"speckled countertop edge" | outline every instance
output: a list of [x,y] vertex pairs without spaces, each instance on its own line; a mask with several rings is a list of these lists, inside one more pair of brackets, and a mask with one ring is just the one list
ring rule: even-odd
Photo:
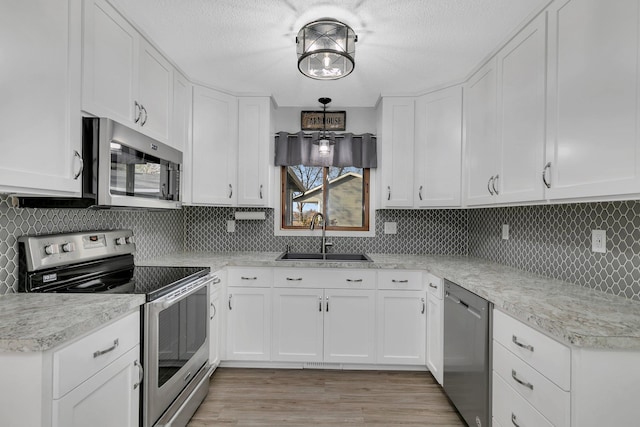
[[230,266],[324,268],[360,268],[424,270],[449,280],[492,302],[496,308],[534,327],[561,342],[577,347],[612,349],[640,350],[640,303],[573,284],[533,274],[481,259],[461,256],[368,254],[372,262],[275,261],[280,252],[236,252],[226,253],[206,252],[183,252],[144,261],[139,265],[209,266],[213,271]]
[[0,352],[32,352],[45,351],[72,340],[136,309],[146,301],[144,295],[78,294],[49,294],[16,293],[0,296]]

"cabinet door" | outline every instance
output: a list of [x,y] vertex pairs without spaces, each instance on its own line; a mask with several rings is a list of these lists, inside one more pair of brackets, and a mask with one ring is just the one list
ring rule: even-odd
[[270,360],[271,305],[271,288],[249,288],[235,287],[228,288],[227,305],[227,325],[228,331],[227,358],[231,360]]
[[183,157],[186,158],[187,152],[187,144],[190,130],[191,104],[191,83],[181,74],[174,70],[173,89],[173,104],[172,116],[171,137],[168,141],[169,145],[183,152]]
[[192,204],[209,204],[225,206],[235,205],[237,189],[236,184],[237,158],[237,102],[234,97],[206,88],[195,86],[193,97],[193,120],[191,160],[192,167],[191,188]]
[[324,311],[323,290],[319,289],[300,289],[278,288],[273,290],[273,360],[280,361],[313,362],[323,362],[323,315]]
[[81,183],[73,177],[80,169],[80,160],[74,157],[74,151],[81,153],[80,86],[81,29],[80,24],[81,11],[79,2],[75,0],[33,0],[29,1],[0,1],[0,49],[2,60],[0,75],[0,91],[2,98],[0,105],[0,115],[2,122],[0,129],[0,194],[13,192],[43,194],[80,195]]
[[385,290],[378,292],[377,329],[377,362],[385,364],[418,365],[425,365],[426,313],[426,295],[424,291]]
[[401,97],[397,98],[384,98],[381,102],[381,134],[379,139],[381,154],[379,167],[381,174],[381,207],[385,208],[402,207],[413,207],[413,178],[414,122],[414,99]]
[[544,198],[544,187],[541,174],[544,164],[545,132],[546,48],[546,14],[542,14],[524,29],[497,54],[498,68],[498,138],[500,146],[499,158],[501,165],[499,176],[496,185],[499,194],[497,200],[501,202],[537,201]]
[[554,2],[549,9],[549,39],[548,144],[546,156],[550,166],[550,187],[546,192],[551,199],[597,196],[608,196],[640,192],[640,130],[637,98],[639,94],[640,8],[639,2],[634,0],[607,2],[596,0],[566,0]]
[[326,289],[325,294],[324,345],[324,362],[351,363],[375,363],[375,347],[374,343],[375,335],[375,291],[370,290]]
[[53,401],[53,427],[82,427],[86,426],[107,427],[116,426],[131,427],[138,426],[140,389],[137,385],[140,380],[141,367],[138,361],[140,350],[139,345],[135,347],[62,397]]
[[496,132],[496,62],[495,58],[475,74],[465,86],[466,98],[465,110],[466,166],[465,194],[466,198],[466,203],[470,205],[495,203],[494,191],[492,187],[495,182],[495,175],[499,174],[498,169],[499,159]]
[[443,300],[428,292],[427,299],[427,332],[426,337],[427,341],[426,346],[426,365],[439,384],[443,385]]
[[170,122],[172,105],[173,69],[169,62],[165,59],[147,42],[141,38],[140,43],[139,68],[138,72],[139,86],[138,101],[142,106],[143,113],[139,122],[142,131],[147,134],[164,142],[168,142],[170,134]]
[[138,93],[137,67],[139,51],[139,34],[123,17],[104,0],[90,0],[84,2],[83,43],[82,109],[94,115],[108,117],[125,124],[135,124],[139,112],[135,105],[136,94]]
[[219,285],[212,285],[210,300],[210,308],[209,306],[210,313],[209,336],[209,360],[211,365],[218,366],[220,361],[220,329],[221,323],[220,318],[221,314],[220,299],[220,289]]
[[270,194],[271,187],[270,182],[273,175],[272,147],[275,133],[271,130],[271,101],[269,97],[239,97],[238,106],[239,113],[238,140],[239,151],[238,156],[238,206],[272,206]]
[[460,206],[462,146],[462,91],[460,86],[422,96],[416,100],[415,153],[415,168],[414,201],[416,207],[453,207]]

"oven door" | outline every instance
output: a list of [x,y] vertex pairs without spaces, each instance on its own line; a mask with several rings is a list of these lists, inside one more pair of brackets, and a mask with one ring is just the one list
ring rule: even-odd
[[156,300],[147,303],[145,307],[144,354],[146,378],[144,382],[143,397],[143,426],[152,426],[161,416],[202,367],[208,363],[209,355],[209,285],[214,279],[208,276],[197,281],[189,290],[177,296],[173,292]]

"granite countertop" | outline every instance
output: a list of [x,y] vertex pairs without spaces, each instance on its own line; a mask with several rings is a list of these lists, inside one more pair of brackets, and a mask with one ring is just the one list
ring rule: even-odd
[[497,308],[563,342],[572,346],[605,349],[627,349],[640,350],[640,303],[573,284],[541,276],[481,259],[460,256],[367,254],[374,262],[274,261],[280,253],[238,252],[221,253],[211,252],[183,252],[144,261],[142,265],[208,266],[214,271],[229,266],[329,268],[420,269],[450,280],[492,302]]
[[106,323],[136,309],[146,301],[144,295],[81,294],[23,293],[0,295],[0,352],[27,352],[44,351],[50,349],[100,327]]

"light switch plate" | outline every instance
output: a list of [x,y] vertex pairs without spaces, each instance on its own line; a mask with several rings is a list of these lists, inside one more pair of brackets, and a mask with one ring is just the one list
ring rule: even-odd
[[509,225],[507,224],[503,224],[502,227],[502,239],[504,240],[508,240],[509,238]]
[[235,220],[227,220],[227,232],[235,232]]
[[387,234],[397,234],[397,223],[395,222],[385,222],[384,225],[384,233]]
[[606,230],[592,230],[592,251],[599,253],[606,253]]

